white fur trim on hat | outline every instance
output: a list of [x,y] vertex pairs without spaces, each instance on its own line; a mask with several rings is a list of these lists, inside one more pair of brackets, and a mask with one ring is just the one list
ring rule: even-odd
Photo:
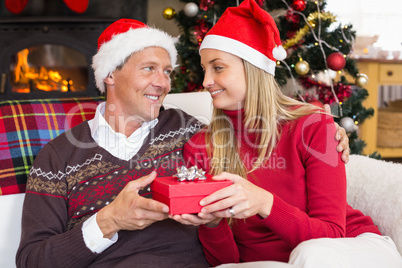
[[92,66],[95,76],[95,81],[98,88],[101,93],[105,93],[104,79],[114,71],[119,66],[124,63],[125,59],[133,53],[143,50],[144,48],[154,46],[164,48],[170,55],[172,66],[175,67],[177,58],[177,51],[174,44],[174,39],[166,33],[160,30],[153,28],[144,27],[144,28],[131,29],[123,33],[116,35],[109,41],[101,46],[98,52],[94,56]]
[[207,48],[215,49],[230,53],[235,55],[249,62],[255,66],[262,69],[270,74],[274,75],[275,73],[276,62],[271,60],[267,56],[255,49],[245,44],[234,39],[218,35],[214,35],[210,34],[204,38],[200,47],[200,51]]

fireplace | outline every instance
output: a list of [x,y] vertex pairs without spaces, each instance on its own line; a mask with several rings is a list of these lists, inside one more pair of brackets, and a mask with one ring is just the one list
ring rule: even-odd
[[108,19],[73,17],[27,17],[23,18],[9,18],[0,20],[0,100],[44,98],[55,98],[89,96],[98,96],[99,93],[95,86],[93,73],[91,67],[92,57],[96,52],[98,37],[105,28],[112,23],[114,19]]

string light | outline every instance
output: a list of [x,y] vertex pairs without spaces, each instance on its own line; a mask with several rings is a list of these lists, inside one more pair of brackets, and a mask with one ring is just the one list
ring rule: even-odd
[[[311,33],[316,41],[314,46],[319,46],[321,50],[323,57],[325,66],[328,71],[327,59],[323,46],[324,45],[338,52],[339,52],[339,49],[335,48],[336,47],[331,46],[323,40],[321,38],[321,18],[323,15],[320,10],[319,1],[315,1],[315,3],[317,7],[317,12],[309,15],[310,21],[303,13],[293,10],[293,12],[300,15],[304,19],[306,23],[310,28]],[[329,77],[331,91],[335,99],[335,100],[339,107],[340,115],[341,116],[343,115],[341,106],[338,98],[335,92],[332,79]],[[318,37],[315,33],[314,29],[317,25],[312,21],[311,17],[317,15],[317,19],[316,23],[318,24]],[[281,1],[287,6],[288,10],[292,10],[291,8],[285,0]],[[342,28],[342,34],[344,38],[344,40],[348,41],[344,33]],[[328,72],[324,73],[328,76],[330,76]],[[312,75],[313,79],[316,76]],[[297,90],[298,95],[299,95],[299,91]],[[346,55],[343,56],[346,57]],[[326,13],[329,14],[331,13]]]

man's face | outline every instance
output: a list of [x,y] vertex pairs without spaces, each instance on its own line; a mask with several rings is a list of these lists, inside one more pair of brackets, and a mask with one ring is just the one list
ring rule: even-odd
[[159,115],[159,110],[166,95],[171,90],[170,79],[170,75],[172,71],[171,59],[168,53],[165,49],[158,47],[147,47],[141,51],[133,54],[120,70],[115,70],[110,77],[104,80],[108,85],[108,101],[116,105],[114,115],[123,115],[126,119],[138,121],[140,123],[153,120]]

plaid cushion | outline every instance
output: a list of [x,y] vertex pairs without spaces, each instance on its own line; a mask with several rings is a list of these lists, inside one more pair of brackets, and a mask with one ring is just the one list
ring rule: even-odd
[[82,97],[83,98],[47,99],[0,101],[0,195],[20,193],[25,191],[25,186],[30,167],[33,163],[35,157],[45,144],[65,131],[86,120],[93,119],[97,105],[102,101],[104,101],[104,97]]

